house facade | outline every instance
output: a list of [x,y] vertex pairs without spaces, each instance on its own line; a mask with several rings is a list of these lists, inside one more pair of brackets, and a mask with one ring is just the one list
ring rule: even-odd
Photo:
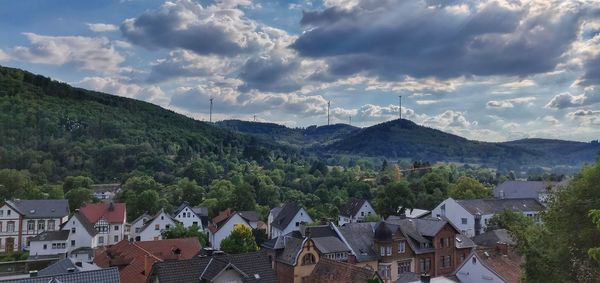
[[256,225],[252,226],[250,221],[247,220],[242,214],[235,211],[231,209],[226,209],[228,210],[223,211],[216,216],[208,226],[209,233],[208,234],[210,243],[213,249],[219,250],[220,248],[221,241],[230,235],[233,229],[237,225],[245,225],[253,229],[258,227]]
[[57,231],[46,231],[34,237],[30,241],[30,258],[35,258],[39,256],[49,256],[54,255],[64,257],[67,255],[69,246],[67,246],[67,240],[69,235],[69,231],[63,230]]
[[202,230],[206,230],[208,225],[208,208],[204,207],[192,207],[188,202],[184,202],[177,208],[173,214],[173,218],[182,223],[184,227],[188,228],[194,225],[198,226]]
[[287,234],[293,231],[299,231],[301,223],[313,223],[312,219],[305,209],[301,207],[295,202],[288,202],[280,208],[272,209],[268,217],[268,231],[269,238],[273,238]]
[[115,203],[112,202],[108,203],[84,204],[78,211],[86,218],[88,222],[92,224],[94,228],[98,233],[96,236],[98,246],[114,245],[124,239],[128,239],[129,233],[129,226],[126,221],[126,203]]
[[351,223],[360,222],[367,216],[376,215],[376,213],[369,201],[364,199],[350,198],[346,204],[340,208],[340,212],[338,218],[338,225],[343,225],[347,223]]
[[497,213],[505,209],[507,209],[521,213],[539,222],[539,213],[544,210],[543,205],[536,199],[531,198],[519,199],[483,199],[461,200],[455,200],[449,197],[432,210],[432,216],[446,218],[465,235],[472,237],[480,234],[484,232],[490,219]]
[[517,283],[521,282],[521,265],[522,261],[520,256],[510,252],[504,253],[497,250],[481,250],[477,250],[472,252],[456,272],[456,277],[463,283],[497,282],[504,283]]
[[155,216],[147,220],[144,225],[140,228],[139,233],[136,234],[134,240],[137,241],[141,241],[162,240],[162,231],[175,227],[176,224],[179,223],[176,219],[172,218],[172,216],[164,211],[162,208]]
[[0,252],[10,253],[11,252],[29,249],[30,240],[36,236],[46,231],[56,231],[60,230],[60,226],[68,219],[69,211],[68,200],[16,200],[7,200],[0,208]]

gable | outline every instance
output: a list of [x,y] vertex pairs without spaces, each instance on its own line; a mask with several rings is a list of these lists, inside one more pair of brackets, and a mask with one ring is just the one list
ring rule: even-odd
[[242,224],[247,226],[250,227],[250,224],[239,215],[236,213],[228,219],[226,221],[215,233],[227,233],[227,235],[229,235],[236,224]]

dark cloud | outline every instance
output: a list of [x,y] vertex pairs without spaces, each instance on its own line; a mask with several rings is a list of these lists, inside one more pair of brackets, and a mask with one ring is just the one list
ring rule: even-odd
[[305,13],[302,22],[308,29],[290,46],[304,56],[325,59],[329,65],[328,72],[337,77],[341,77],[361,73],[377,77],[384,80],[396,80],[406,75],[417,77],[435,77],[444,79],[472,75],[514,75],[521,76],[554,70],[562,55],[576,38],[585,8],[562,10],[558,7],[534,13],[532,7],[505,7],[495,2],[476,2],[481,8],[470,2],[463,2],[465,6],[441,4],[432,7],[430,1],[419,0],[395,1],[376,1],[364,0],[350,10],[345,10],[335,7],[316,12]]
[[260,46],[261,36],[256,33],[254,23],[244,17],[242,10],[232,9],[225,9],[215,6],[204,7],[189,0],[182,0],[175,2],[167,2],[158,9],[145,12],[137,18],[124,21],[120,28],[123,36],[133,43],[150,49],[163,48],[183,48],[201,54],[233,55],[258,50]]
[[286,59],[276,55],[270,56],[254,56],[247,60],[241,69],[239,77],[244,81],[243,85],[239,87],[239,91],[244,91],[257,90],[267,92],[290,92],[300,89],[301,84],[293,78],[300,66],[300,62],[292,58]]
[[600,85],[600,55],[599,55],[594,58],[586,62],[585,61],[584,68],[585,72],[583,76],[579,79],[578,84],[584,86],[596,85]]

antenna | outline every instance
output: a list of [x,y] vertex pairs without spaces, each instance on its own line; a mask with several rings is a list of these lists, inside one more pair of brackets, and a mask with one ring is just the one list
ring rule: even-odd
[[327,106],[327,125],[330,125],[330,101],[328,101]]
[[210,98],[210,105],[209,118],[209,122],[212,123],[212,116],[213,102],[213,98]]
[[402,97],[401,95],[397,96],[399,97],[399,119],[402,119]]
[[256,115],[253,115],[253,121],[256,122]]
[[349,116],[349,125],[352,125],[352,116]]

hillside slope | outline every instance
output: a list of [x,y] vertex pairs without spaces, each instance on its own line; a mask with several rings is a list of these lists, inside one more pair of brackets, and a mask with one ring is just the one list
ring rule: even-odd
[[68,175],[89,175],[100,181],[110,181],[134,170],[150,172],[168,178],[177,171],[191,170],[189,164],[192,159],[209,159],[218,160],[225,157],[260,160],[281,147],[274,147],[258,141],[254,138],[229,131],[187,117],[146,102],[75,88],[48,78],[12,68],[0,67],[0,168],[12,168],[28,170],[38,176],[46,176],[47,181],[58,181]]

